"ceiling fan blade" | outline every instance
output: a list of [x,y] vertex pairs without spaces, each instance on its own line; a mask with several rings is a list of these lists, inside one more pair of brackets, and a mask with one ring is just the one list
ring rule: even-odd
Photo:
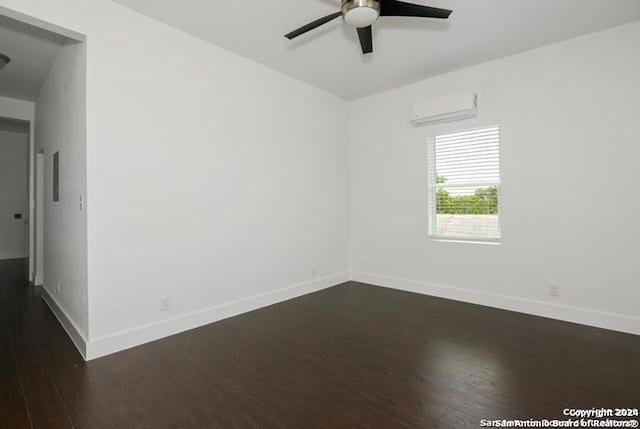
[[289,33],[284,36],[290,40],[299,36],[320,26],[329,22],[342,15],[342,12],[336,12],[316,20]]
[[363,54],[373,53],[373,51],[372,26],[367,26],[369,27],[357,28],[358,34]]
[[381,7],[380,16],[396,16],[419,17],[430,18],[447,19],[452,12],[451,10],[419,5],[395,0],[381,0]]

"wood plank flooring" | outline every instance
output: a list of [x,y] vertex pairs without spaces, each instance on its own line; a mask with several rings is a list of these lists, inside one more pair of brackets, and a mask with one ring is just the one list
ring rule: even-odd
[[480,419],[511,418],[560,418],[565,407],[640,407],[640,337],[351,282],[339,286],[213,324],[91,362],[85,363],[40,296],[40,289],[28,287],[23,279],[24,261],[0,261],[0,428],[270,428],[343,428],[478,428]]

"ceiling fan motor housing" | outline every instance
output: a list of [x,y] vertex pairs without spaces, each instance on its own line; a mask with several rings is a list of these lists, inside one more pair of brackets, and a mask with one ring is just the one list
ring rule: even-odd
[[380,2],[377,0],[342,0],[342,13],[344,21],[348,24],[358,28],[367,27],[374,23],[378,18],[380,14]]

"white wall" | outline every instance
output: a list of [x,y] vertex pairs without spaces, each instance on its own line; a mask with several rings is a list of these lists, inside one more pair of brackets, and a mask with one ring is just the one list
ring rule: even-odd
[[[28,228],[25,222],[28,218],[28,171],[29,139],[28,135],[14,132],[7,132],[0,130],[0,259],[26,258],[28,254]],[[22,215],[22,219],[15,220],[13,215],[18,213]]]
[[[87,35],[87,137],[89,358],[342,281],[348,270],[347,102],[105,0],[0,0],[0,5]],[[163,297],[170,297],[172,310],[160,312]]]
[[[44,152],[44,250],[43,254],[44,268],[43,286],[67,315],[81,335],[86,338],[88,331],[87,243],[87,218],[85,210],[80,210],[79,204],[80,196],[86,195],[86,76],[85,45],[81,43],[70,43],[61,47],[36,100],[35,120],[36,128],[35,153]],[[53,154],[59,152],[59,202],[53,202]]]
[[[640,157],[640,84],[640,22],[430,79],[405,87],[355,101],[350,105],[351,211],[351,264],[355,278],[394,287],[640,333],[640,263],[640,233],[638,187],[638,161]],[[501,247],[427,241],[426,146],[428,136],[441,132],[497,124],[502,126],[503,238]],[[418,100],[472,89],[479,94],[480,112],[476,119],[442,126],[415,129],[409,124],[410,106]],[[548,283],[560,284],[560,296],[554,299],[548,295]]]
[[[34,115],[35,107],[33,102],[4,97],[0,96],[0,117],[30,121],[29,153],[33,153],[34,143]],[[29,261],[28,274],[29,280],[34,280],[32,274],[34,271],[33,263],[34,259],[33,254],[34,249],[33,234],[34,223],[30,221],[29,228],[29,240],[28,244],[29,250]],[[34,214],[33,208],[29,207],[29,212],[24,218],[28,220],[32,219]],[[31,184],[32,160],[31,157],[29,161],[30,181]],[[29,200],[33,199],[33,190],[31,186],[29,188]]]

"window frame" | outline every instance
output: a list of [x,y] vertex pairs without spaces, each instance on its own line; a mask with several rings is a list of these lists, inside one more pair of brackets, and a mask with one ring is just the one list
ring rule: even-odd
[[[503,141],[502,126],[498,125],[488,125],[465,129],[453,129],[432,134],[427,139],[427,235],[428,241],[491,245],[498,245],[502,244],[503,234],[502,223],[503,215],[502,204],[503,192],[502,169],[502,145]],[[440,136],[451,134],[470,132],[483,130],[495,128],[498,130],[498,162],[499,178],[497,183],[488,181],[480,182],[470,182],[462,184],[437,184],[437,178],[436,159],[435,155],[436,149],[436,139]],[[495,238],[470,237],[456,236],[446,236],[438,235],[434,233],[437,229],[437,205],[436,201],[438,188],[475,187],[497,186],[498,194],[498,223],[501,237]]]

